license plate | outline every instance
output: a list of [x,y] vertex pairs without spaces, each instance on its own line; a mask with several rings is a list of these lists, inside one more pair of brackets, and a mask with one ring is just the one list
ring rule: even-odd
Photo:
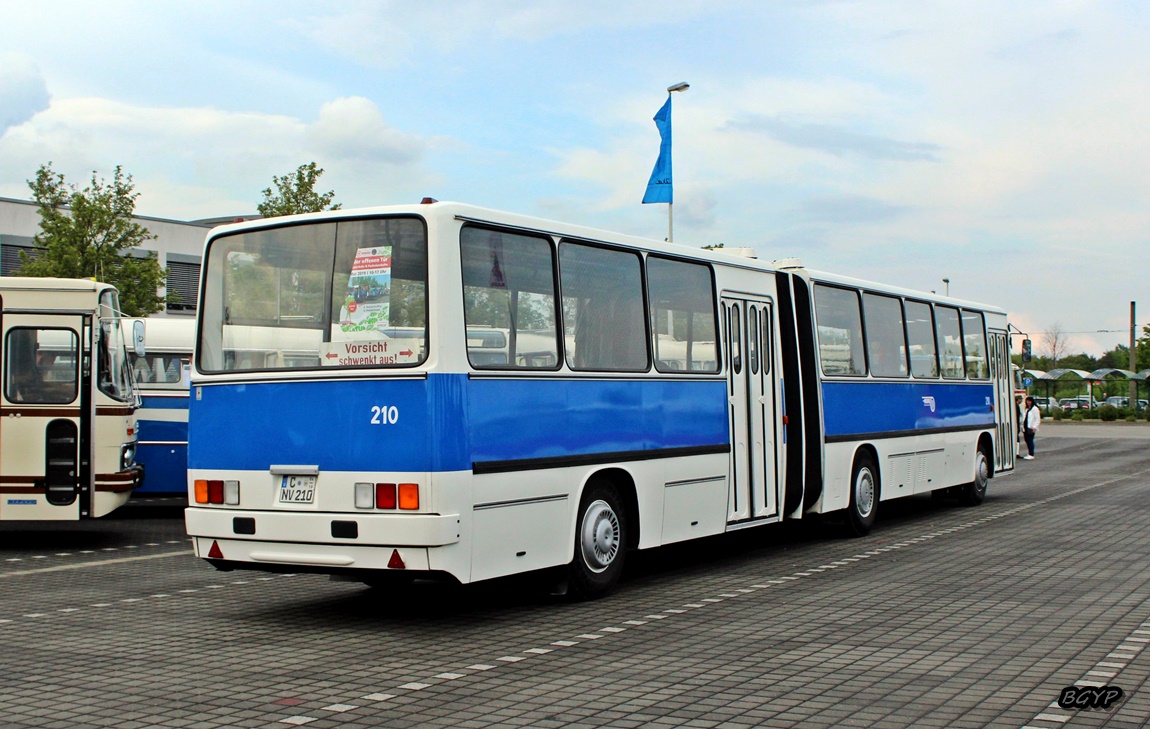
[[316,476],[312,475],[303,476],[285,475],[282,479],[279,491],[279,497],[278,502],[282,504],[314,504]]

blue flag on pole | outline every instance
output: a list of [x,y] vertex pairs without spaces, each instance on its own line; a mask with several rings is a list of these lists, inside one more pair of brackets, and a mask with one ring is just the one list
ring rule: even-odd
[[661,137],[661,142],[659,155],[649,181],[642,203],[673,203],[672,166],[671,105],[671,97],[669,93],[666,102],[653,118],[659,130]]

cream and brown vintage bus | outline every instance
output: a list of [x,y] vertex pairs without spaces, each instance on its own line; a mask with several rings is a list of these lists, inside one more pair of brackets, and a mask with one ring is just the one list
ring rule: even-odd
[[133,336],[122,327],[117,290],[113,286],[89,280],[6,277],[0,280],[0,520],[68,520],[104,516],[125,503],[142,480],[144,470],[135,463],[137,394],[128,363],[127,340]]

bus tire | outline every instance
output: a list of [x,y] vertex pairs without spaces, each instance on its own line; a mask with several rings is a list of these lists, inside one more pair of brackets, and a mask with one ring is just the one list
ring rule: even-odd
[[858,537],[866,536],[872,528],[876,518],[880,492],[878,471],[870,454],[864,451],[856,456],[851,479],[850,503],[848,508],[847,523],[848,535]]
[[963,506],[977,506],[983,502],[987,490],[990,473],[990,459],[984,447],[980,446],[976,451],[973,481],[961,487],[959,491],[959,503]]
[[569,586],[573,596],[586,599],[595,599],[607,593],[618,580],[622,572],[628,535],[628,526],[622,501],[613,485],[603,480],[593,480],[588,485],[581,499],[575,537],[574,558],[569,566]]

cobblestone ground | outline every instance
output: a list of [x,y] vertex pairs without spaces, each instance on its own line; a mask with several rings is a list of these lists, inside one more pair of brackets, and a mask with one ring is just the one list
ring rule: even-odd
[[[872,536],[851,540],[839,537],[832,523],[798,523],[632,555],[623,584],[608,599],[575,604],[547,597],[530,580],[504,581],[467,587],[421,584],[401,592],[375,591],[318,577],[216,572],[190,556],[178,508],[159,502],[133,504],[107,520],[64,525],[0,525],[0,726],[7,727],[439,727],[984,727],[1143,727],[1150,719],[1150,448],[1150,427],[1049,425],[1039,433],[1039,458],[992,482],[986,503],[974,510],[926,497],[885,504]],[[1056,701],[1075,684],[1081,701],[1086,686],[1118,686],[1124,696],[1108,708],[1060,708]]]

